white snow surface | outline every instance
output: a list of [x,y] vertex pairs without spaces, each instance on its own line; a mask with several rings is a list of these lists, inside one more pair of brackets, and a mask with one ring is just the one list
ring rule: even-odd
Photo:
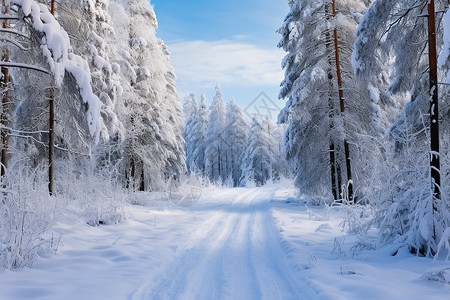
[[[127,206],[128,220],[122,224],[92,227],[73,215],[66,215],[53,230],[62,234],[62,242],[56,255],[43,255],[37,261],[34,269],[0,272],[0,299],[217,299],[446,299],[450,293],[450,263],[421,258],[403,252],[393,257],[383,250],[363,250],[354,255],[349,249],[357,239],[345,236],[338,225],[342,220],[342,212],[337,208],[307,208],[293,199],[295,190],[289,183],[255,188],[208,188],[199,202],[189,207],[166,205],[165,209],[137,206]],[[438,280],[446,277],[447,283]]]

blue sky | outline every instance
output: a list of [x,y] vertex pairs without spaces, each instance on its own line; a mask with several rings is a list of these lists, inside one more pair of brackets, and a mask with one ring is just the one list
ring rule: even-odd
[[284,101],[278,99],[279,84],[283,78],[283,72],[280,67],[284,52],[276,47],[280,37],[275,31],[280,27],[288,11],[287,0],[231,0],[225,1],[187,0],[151,0],[157,16],[159,25],[157,36],[164,40],[172,54],[171,60],[177,74],[180,97],[184,97],[188,93],[192,91],[198,95],[205,93],[209,101],[213,99],[215,82],[220,81],[225,100],[234,97],[244,108],[250,105],[255,97],[264,92],[281,109],[284,105]]

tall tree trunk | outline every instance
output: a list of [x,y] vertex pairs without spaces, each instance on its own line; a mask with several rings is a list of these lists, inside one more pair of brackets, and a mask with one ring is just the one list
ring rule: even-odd
[[218,174],[217,181],[219,181],[221,177],[221,162],[220,151],[220,147],[216,148],[218,149]]
[[[438,99],[438,87],[437,64],[436,37],[435,10],[434,0],[430,0],[428,6],[428,29],[429,47],[430,87],[430,93],[431,97],[430,106],[430,141],[431,155],[430,164],[433,195],[432,202],[433,200],[433,214],[437,209],[436,204],[436,200],[439,200],[441,196],[440,187],[440,164],[439,141],[439,122]],[[435,225],[433,223],[433,239],[436,239]]]
[[[53,195],[54,191],[54,122],[54,113],[55,91],[55,83],[53,75],[52,76],[50,89],[49,110],[49,139],[48,143],[49,149],[48,153],[49,157],[49,182],[48,187],[50,195]],[[54,0],[51,0],[51,14],[54,15],[55,11],[55,4]]]
[[[8,124],[8,118],[9,88],[9,69],[6,67],[1,67],[2,79],[1,78],[2,100],[1,125],[2,125],[1,132],[2,147],[1,154],[1,169],[0,173],[2,178],[6,175],[6,171],[8,163],[8,134],[7,130]],[[5,46],[2,58],[2,61],[9,62],[9,49]],[[8,14],[9,12],[8,5],[6,0],[2,0],[2,14]],[[2,23],[2,28],[9,28],[9,22],[6,18]]]
[[342,199],[342,175],[341,168],[339,164],[336,164],[337,182],[338,193],[339,199]]
[[144,163],[142,163],[142,167],[141,172],[140,182],[139,191],[145,191],[145,184],[144,175],[145,177],[144,168]]
[[[331,68],[332,64],[332,60],[331,53],[332,53],[331,46],[333,42],[329,31],[327,29],[325,33],[326,39],[326,49],[328,58],[329,66],[328,72],[329,87],[330,87],[328,104],[329,106],[329,113],[330,143],[329,147],[330,163],[331,183],[332,193],[335,201],[339,202],[340,198],[340,194],[338,190],[339,184],[336,183],[336,176],[340,176],[342,174],[336,174],[336,151],[333,138],[331,135],[333,131],[334,127],[334,123],[335,111],[333,103],[333,98],[331,94],[333,89],[333,77]],[[330,19],[329,8],[329,2],[325,2],[325,16],[327,21],[331,20]],[[340,179],[337,180],[340,182]]]
[[135,161],[133,156],[131,156],[130,161],[130,173],[128,181],[128,186],[129,190],[131,188],[134,193],[135,190],[135,179],[136,175],[135,168]]
[[331,177],[331,181],[332,191],[335,202],[339,202],[339,195],[337,190],[336,179],[336,175],[335,156],[335,152],[334,143],[332,142],[330,142],[329,150],[330,154],[330,165]]
[[227,180],[229,175],[229,170],[228,155],[228,151],[225,156],[225,171],[224,178],[225,176],[224,180]]
[[48,143],[49,149],[48,153],[49,157],[49,182],[48,187],[50,196],[51,195],[53,195],[54,191],[54,99],[55,99],[54,95],[55,91],[54,84],[54,79],[52,76],[51,83],[50,91],[49,108],[49,139]]
[[[338,38],[337,34],[337,30],[335,27],[334,32],[334,39],[335,51],[336,67],[338,86],[339,97],[340,103],[340,109],[344,123],[345,121],[345,115],[344,117],[345,108],[343,94],[342,81],[340,65],[339,54]],[[344,133],[344,150],[346,166],[347,176],[347,192],[349,203],[353,203],[354,199],[353,188],[352,174],[351,167],[351,162],[350,158],[349,145],[346,137],[346,133]],[[336,17],[336,9],[335,0],[332,0],[333,17]],[[345,123],[343,128],[345,129]]]

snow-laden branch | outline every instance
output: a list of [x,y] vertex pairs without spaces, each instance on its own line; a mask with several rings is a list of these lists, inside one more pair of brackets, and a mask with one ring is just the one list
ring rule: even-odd
[[0,41],[9,43],[15,46],[24,51],[26,51],[30,49],[25,47],[24,46],[15,40],[8,37],[4,37],[0,36]]
[[9,28],[0,28],[0,33],[9,33],[13,34],[18,35],[24,38],[29,39],[29,37],[25,34],[17,30]]
[[87,62],[79,56],[71,52],[70,40],[68,34],[60,25],[44,4],[39,3],[34,0],[11,0],[11,4],[19,7],[18,14],[23,14],[23,18],[29,21],[30,26],[36,31],[42,35],[41,43],[40,47],[45,58],[50,67],[51,73],[54,77],[56,87],[61,87],[66,71],[73,76],[79,88],[82,100],[88,107],[86,116],[90,133],[94,138],[97,144],[102,126],[102,122],[100,116],[101,106],[101,102],[97,96],[92,92],[90,71]]
[[0,16],[0,20],[15,20],[20,19],[16,16],[5,14],[1,14]]
[[48,70],[32,65],[22,63],[8,62],[0,61],[0,67],[6,67],[10,68],[11,67],[15,67],[19,68],[28,69],[41,72],[48,74],[50,74],[50,72]]

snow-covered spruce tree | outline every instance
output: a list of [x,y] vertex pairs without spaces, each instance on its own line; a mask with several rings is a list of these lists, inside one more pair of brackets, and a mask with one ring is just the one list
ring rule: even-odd
[[205,142],[206,146],[205,151],[205,176],[215,183],[222,183],[226,178],[223,177],[224,171],[224,165],[225,149],[223,141],[223,134],[226,123],[225,117],[226,115],[225,106],[219,82],[217,83],[216,92],[210,111],[208,125]]
[[201,100],[200,105],[199,105],[193,122],[191,138],[192,148],[192,160],[191,158],[192,165],[191,169],[195,172],[198,172],[200,175],[205,176],[205,160],[206,138],[208,126],[209,111],[206,102],[206,96],[202,93]]
[[121,101],[122,91],[121,78],[119,73],[120,67],[116,61],[119,57],[118,45],[116,43],[116,35],[111,23],[111,18],[108,11],[109,7],[109,1],[103,0],[87,1],[89,0],[74,0],[76,1],[62,0],[58,6],[58,18],[60,23],[73,38],[72,45],[80,55],[88,61],[91,70],[93,91],[99,98],[102,102],[102,117],[107,130],[104,130],[103,134],[109,133],[110,136],[103,136],[106,141],[111,136],[122,135],[124,130],[122,123],[117,118],[116,111],[117,102]]
[[273,155],[272,174],[272,179],[274,182],[278,181],[282,178],[289,178],[291,173],[290,172],[289,165],[286,159],[286,151],[284,141],[284,136],[287,128],[287,124],[277,124],[272,127],[272,131],[271,133],[273,141],[272,151]]
[[270,115],[267,115],[262,119],[263,125],[268,135],[268,142],[269,140],[268,149],[270,154],[271,160],[271,171],[270,178],[274,181],[281,179],[278,173],[278,166],[275,166],[276,160],[277,157],[278,159],[278,154],[277,152],[278,150],[276,138],[276,133],[277,127],[274,123],[273,125]]
[[[170,64],[169,53],[165,44],[154,35],[157,23],[153,9],[149,2],[144,0],[132,0],[127,2],[129,14],[127,27],[128,31],[120,31],[121,36],[129,42],[129,47],[122,49],[123,60],[119,62],[123,73],[128,75],[128,82],[124,89],[124,111],[123,115],[125,127],[129,129],[125,137],[124,158],[129,185],[130,188],[144,190],[161,188],[167,180],[178,177],[185,170],[185,156],[183,148],[183,140],[181,136],[182,122],[182,108],[176,92],[175,77],[174,71]],[[123,20],[117,20],[114,28],[123,25]],[[119,7],[115,7],[115,12],[125,13]]]
[[197,115],[198,107],[195,93],[192,93],[186,97],[185,96],[185,101],[183,105],[183,109],[185,118],[185,122],[183,130],[182,135],[185,141],[184,147],[186,154],[186,165],[188,173],[194,171],[195,165],[193,161],[193,157],[196,146],[193,141],[191,137],[195,134],[194,132],[194,128]]
[[92,155],[87,157],[75,157],[78,161],[83,160],[83,167],[90,170],[77,170],[81,172],[101,172],[115,182],[123,180],[123,171],[120,170],[122,151],[121,143],[125,135],[125,129],[122,121],[118,116],[123,100],[123,83],[129,80],[121,74],[118,62],[120,58],[119,49],[123,49],[127,41],[118,39],[112,24],[109,9],[110,1],[98,1],[78,0],[72,1],[64,0],[57,3],[56,10],[58,20],[72,38],[72,48],[88,62],[91,73],[91,83],[94,93],[98,96],[102,103],[101,115],[104,126],[100,143],[93,148]]
[[[394,176],[390,176],[380,202],[380,207],[385,212],[383,221],[381,225],[379,239],[380,244],[395,242],[397,248],[407,246],[412,252],[430,256],[438,251],[438,243],[442,242],[446,228],[450,227],[450,218],[446,192],[449,178],[442,176],[440,187],[440,197],[435,197],[435,187],[432,183],[430,161],[434,161],[435,154],[431,160],[429,143],[430,127],[429,115],[431,96],[436,90],[432,86],[428,70],[432,70],[429,57],[431,48],[428,43],[430,23],[429,5],[435,4],[435,11],[444,11],[448,9],[449,1],[394,1],[380,0],[373,3],[364,17],[357,32],[358,38],[356,42],[354,56],[356,75],[367,82],[373,82],[382,70],[381,66],[388,63],[390,57],[395,57],[393,64],[393,80],[388,90],[393,94],[404,94],[410,96],[410,100],[406,105],[401,115],[395,122],[390,131],[390,138],[393,145],[393,166],[397,171]],[[442,120],[440,124],[441,141],[447,141],[449,136],[448,106],[437,114],[431,116]],[[436,13],[436,28],[437,48],[442,50],[442,14]],[[448,165],[448,151],[441,151],[440,158],[443,166]],[[448,66],[442,64],[444,71]]]
[[272,165],[273,157],[270,149],[272,141],[269,135],[268,129],[260,118],[259,116],[254,116],[252,122],[249,134],[248,135],[248,145],[243,160],[243,168],[240,182],[247,185],[250,184],[255,184],[259,186],[265,185],[272,175]]
[[[364,193],[364,189],[369,183],[364,181],[366,169],[364,165],[370,165],[370,155],[358,144],[359,134],[367,134],[372,130],[368,120],[377,120],[377,116],[369,99],[362,98],[354,79],[351,63],[351,53],[353,49],[354,33],[362,13],[366,8],[365,1],[354,0],[350,1],[342,1],[336,0],[337,16],[333,17],[332,1],[289,1],[291,9],[283,25],[278,31],[283,36],[278,46],[284,49],[287,53],[282,65],[285,70],[285,78],[281,85],[280,98],[286,98],[288,102],[278,118],[280,122],[289,124],[286,134],[286,155],[296,177],[295,184],[304,193],[315,199],[330,199],[333,194],[337,197],[337,193],[332,191],[338,185],[347,183],[344,139],[348,140],[354,184],[360,199]],[[334,38],[334,28],[337,31],[337,35],[342,82],[340,88],[337,79],[337,65]],[[345,109],[343,114],[340,98]],[[333,176],[329,175],[331,168]],[[339,88],[343,94],[338,93]]]
[[230,178],[233,186],[241,186],[242,184],[240,181],[242,174],[242,162],[247,146],[247,137],[249,128],[246,118],[243,113],[241,108],[235,101],[233,97],[227,104],[226,121],[226,127],[224,133],[224,140],[226,151],[225,167],[227,171],[227,179]]

